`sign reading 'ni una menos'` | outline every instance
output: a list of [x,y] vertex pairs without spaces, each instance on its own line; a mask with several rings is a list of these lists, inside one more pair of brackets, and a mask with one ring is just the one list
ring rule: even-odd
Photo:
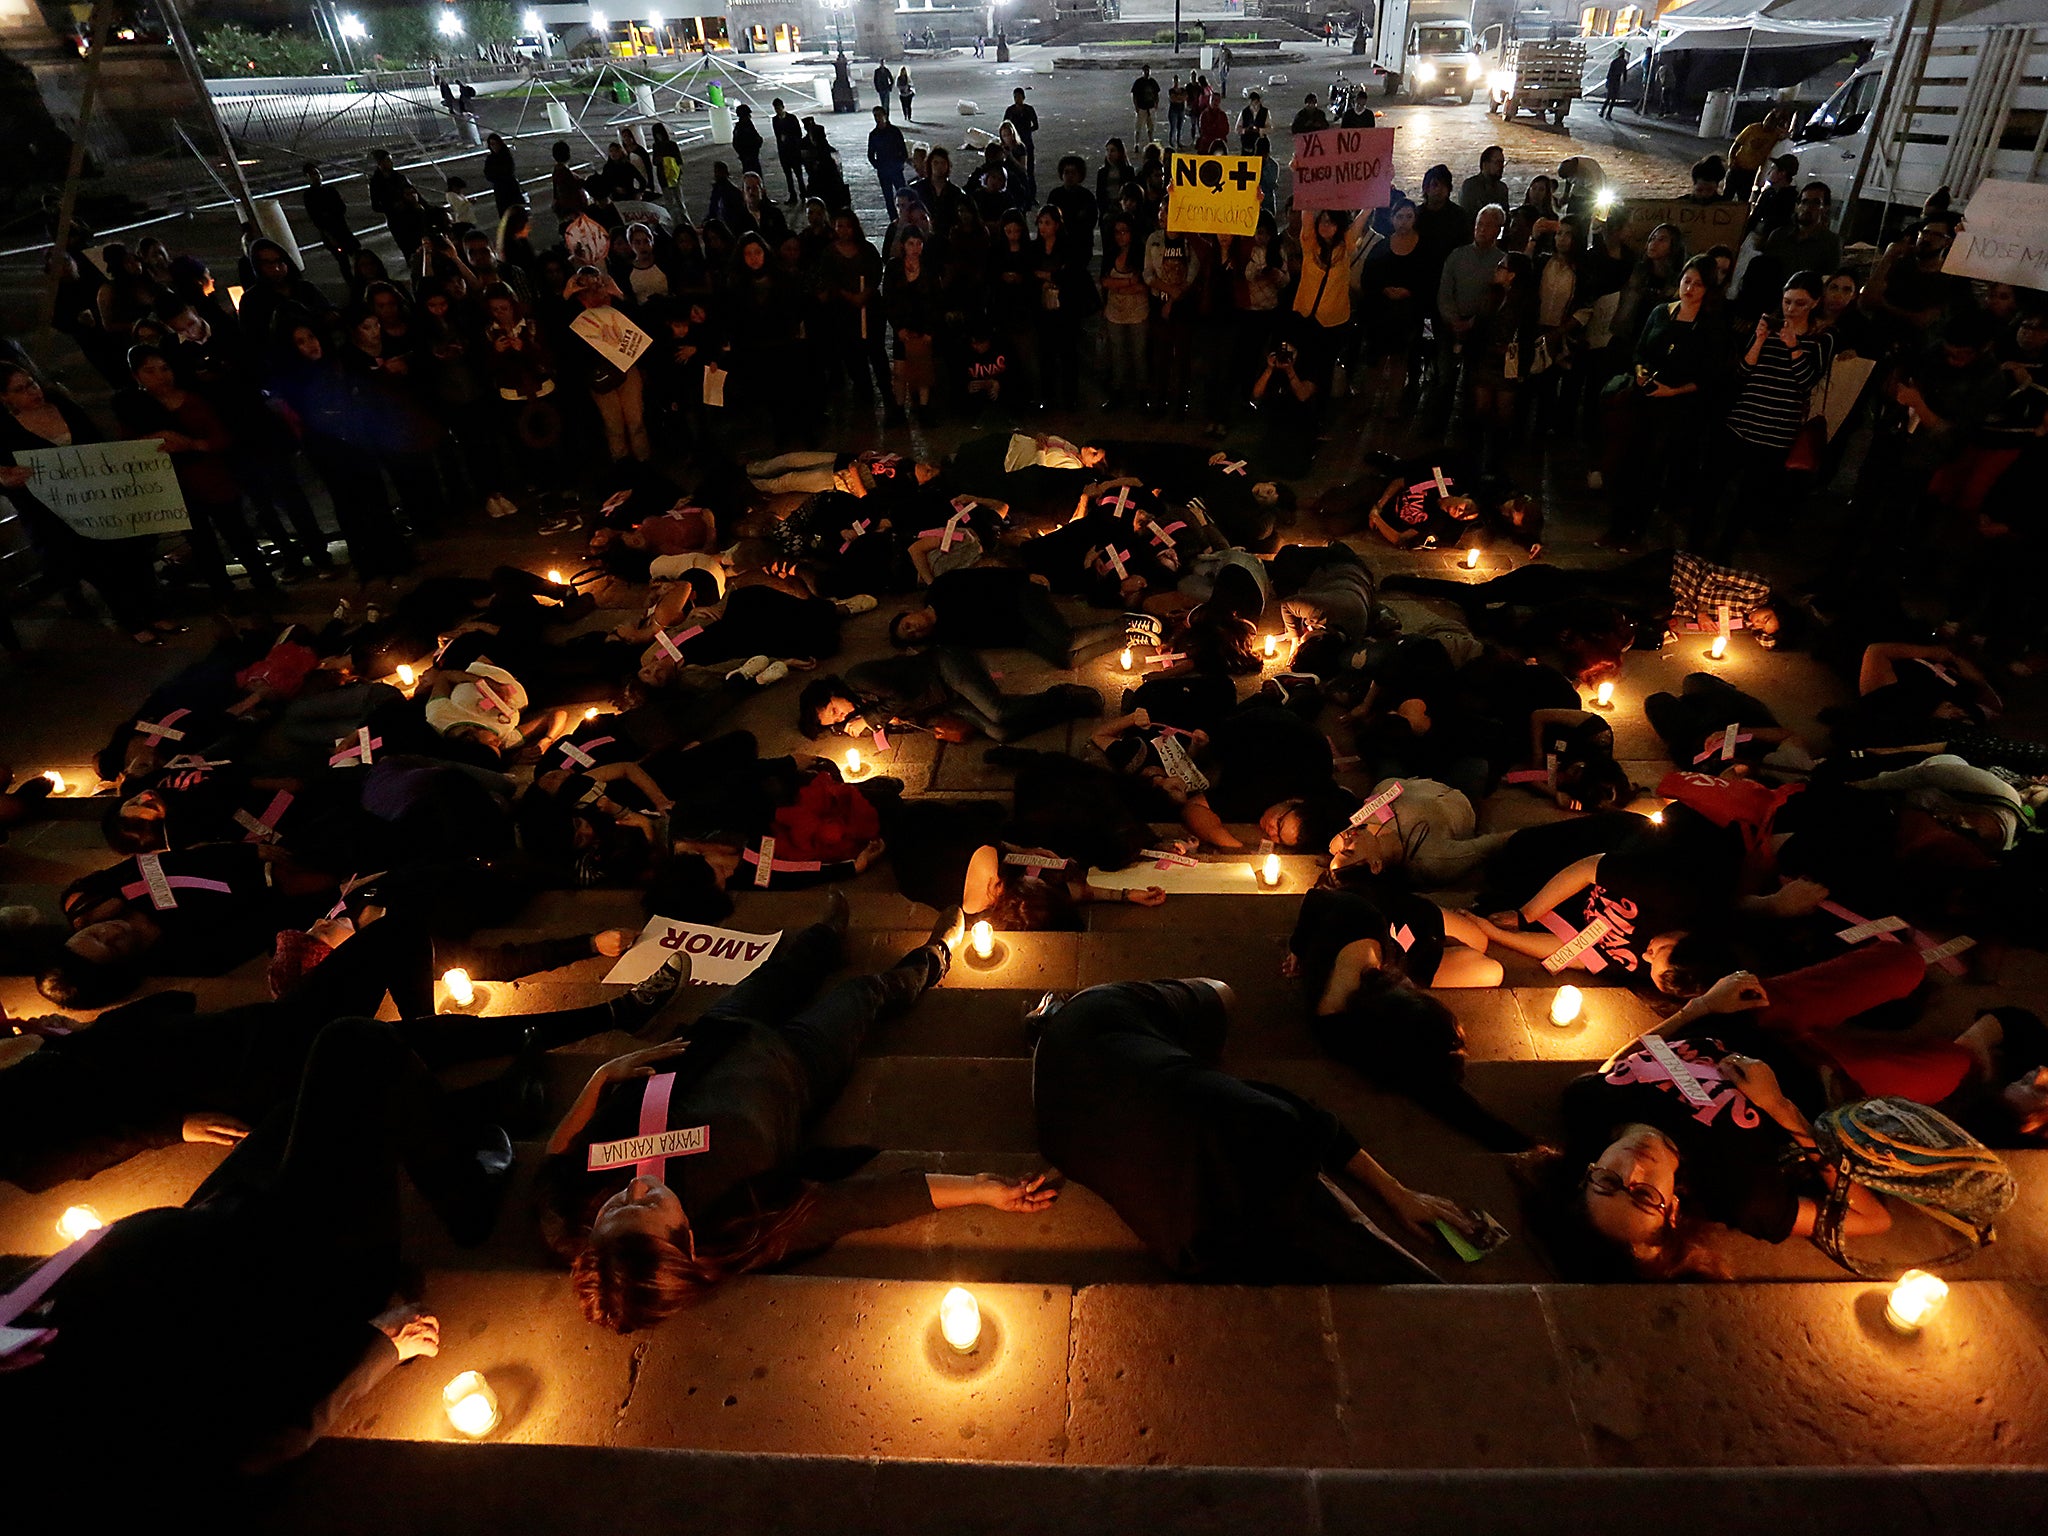
[[1293,206],[1298,209],[1378,209],[1391,201],[1395,129],[1391,128],[1327,129],[1293,136]]
[[171,459],[158,439],[139,440],[16,451],[16,465],[32,470],[24,490],[84,537],[107,540],[188,530],[190,523]]
[[1184,232],[1249,235],[1255,233],[1261,205],[1260,184],[1261,158],[1256,156],[1174,154],[1172,158],[1166,225],[1170,232]]

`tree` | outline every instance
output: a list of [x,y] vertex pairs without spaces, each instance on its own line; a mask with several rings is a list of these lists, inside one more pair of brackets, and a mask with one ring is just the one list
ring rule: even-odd
[[246,75],[279,76],[309,75],[332,71],[336,65],[331,51],[323,40],[288,28],[263,33],[231,22],[206,29],[195,46],[205,74],[218,78]]
[[466,30],[466,40],[474,45],[512,42],[521,36],[520,14],[508,0],[466,0],[462,7]]

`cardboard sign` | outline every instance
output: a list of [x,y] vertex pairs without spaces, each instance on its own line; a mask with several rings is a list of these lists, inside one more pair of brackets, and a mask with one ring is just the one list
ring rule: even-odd
[[1292,205],[1298,209],[1379,209],[1391,201],[1395,129],[1390,127],[1369,129],[1331,129],[1294,135]]
[[15,464],[33,471],[23,494],[32,495],[78,533],[93,539],[116,539],[186,530],[191,527],[172,461],[157,439],[17,451]]
[[1194,155],[1175,153],[1171,157],[1170,194],[1167,203],[1167,231],[1249,235],[1255,233],[1261,205],[1259,156]]
[[782,934],[780,930],[770,934],[747,933],[656,916],[649,921],[636,941],[603,979],[609,985],[630,985],[650,977],[675,952],[690,955],[692,962],[692,979],[694,983],[731,985],[748,977],[773,952]]
[[629,371],[651,343],[650,336],[620,310],[609,307],[582,310],[571,323],[570,329],[581,337],[610,364],[622,372]]
[[1995,180],[1981,181],[1966,205],[1963,225],[1946,257],[1943,270],[1948,274],[2048,291],[2048,185]]
[[606,267],[610,249],[610,236],[604,225],[586,213],[577,215],[562,231],[563,243],[572,259],[573,265],[594,267],[601,271]]
[[1700,254],[1721,243],[1733,249],[1741,244],[1748,217],[1748,204],[1737,201],[1724,201],[1711,204],[1694,204],[1681,199],[1662,200],[1632,200],[1628,206],[1628,218],[1623,230],[1623,243],[1638,254],[1644,249],[1650,232],[1659,224],[1670,224],[1680,231],[1685,255]]

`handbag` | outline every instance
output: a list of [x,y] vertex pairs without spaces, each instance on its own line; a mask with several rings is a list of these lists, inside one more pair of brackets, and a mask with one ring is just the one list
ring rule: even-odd
[[1800,427],[1787,453],[1784,466],[1788,471],[1804,473],[1819,472],[1826,443],[1825,422],[1822,417],[1809,417]]
[[1815,1223],[1812,1242],[1853,1274],[1883,1279],[1892,1266],[1861,1260],[1848,1254],[1842,1229],[1852,1182],[1910,1203],[1929,1217],[1961,1234],[1962,1241],[1943,1253],[1916,1261],[1919,1268],[1960,1260],[1993,1240],[1993,1222],[2015,1202],[2018,1186],[2006,1162],[1941,1112],[1900,1097],[1861,1100],[1824,1113],[1813,1125],[1815,1140],[1822,1157],[1833,1161],[1836,1176]]

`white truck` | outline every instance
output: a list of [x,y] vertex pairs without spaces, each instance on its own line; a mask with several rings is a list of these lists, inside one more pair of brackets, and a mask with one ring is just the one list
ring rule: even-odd
[[1404,93],[1420,102],[1453,95],[1465,104],[1486,87],[1487,71],[1472,28],[1472,0],[1378,0],[1375,39],[1374,72],[1382,78],[1385,95]]
[[[1800,161],[1799,180],[1820,180],[1830,185],[1844,238],[1873,239],[1894,229],[1902,216],[1891,210],[1917,210],[1929,195],[1945,185],[1960,210],[1982,179],[2040,183],[2048,167],[2048,24],[2038,7],[2008,3],[1934,5],[1921,0],[1907,6],[1888,44],[1851,73],[1803,125],[1788,148]],[[2012,24],[1984,24],[2005,13],[2030,10],[2036,18]],[[1962,11],[1955,24],[1939,18]]]

